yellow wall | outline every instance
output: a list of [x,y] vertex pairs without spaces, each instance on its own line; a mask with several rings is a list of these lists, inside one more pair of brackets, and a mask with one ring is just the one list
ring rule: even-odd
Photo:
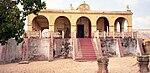
[[[114,28],[115,20],[120,17],[122,17],[126,19],[128,23],[128,32],[131,32],[132,30],[132,13],[130,14],[123,14],[119,13],[121,14],[115,13],[117,14],[113,13],[108,14],[104,13],[105,14],[101,13],[92,13],[84,12],[86,13],[82,12],[83,13],[75,12],[60,12],[62,11],[58,12],[60,11],[53,12],[55,11],[50,12],[52,11],[42,11],[38,14],[41,15],[45,16],[48,20],[49,22],[49,30],[51,31],[55,31],[54,28],[54,24],[56,19],[60,16],[64,16],[68,18],[70,22],[71,26],[71,32],[77,31],[76,30],[76,26],[75,28],[78,19],[81,17],[87,17],[91,22],[91,32],[93,32],[97,30],[96,23],[97,25],[97,20],[101,17],[106,17],[108,19],[109,25],[109,32],[114,32]],[[35,18],[33,17],[37,17],[36,16],[32,14],[28,16],[28,31],[32,31],[32,25],[33,27],[32,23],[33,25],[32,20]],[[97,29],[101,29],[100,27]],[[87,29],[86,27],[85,30]],[[60,27],[62,27],[61,25]],[[102,29],[103,31],[103,28]]]

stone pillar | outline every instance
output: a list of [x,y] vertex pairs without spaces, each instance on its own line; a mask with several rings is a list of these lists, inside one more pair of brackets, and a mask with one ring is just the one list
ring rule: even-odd
[[128,32],[132,32],[132,26],[127,26],[128,28]]
[[49,25],[50,37],[50,41],[49,52],[49,56],[48,60],[51,61],[53,60],[53,48],[54,50],[53,46],[53,42],[54,30],[54,23],[50,23]]
[[97,73],[108,73],[108,67],[107,69],[108,65],[109,60],[108,57],[104,56],[103,56],[99,58],[98,57],[97,63],[98,61],[98,69]]
[[2,48],[1,58],[0,60],[2,59],[2,61],[4,63],[1,63],[1,61],[0,62],[0,64],[4,64],[5,64],[6,56],[7,46],[5,45],[3,46],[2,46],[1,50]]
[[114,32],[114,26],[109,26],[109,32]]
[[75,49],[76,39],[76,32],[77,34],[76,29],[76,24],[74,22],[71,26],[71,39],[72,43],[71,44],[73,48],[72,54],[73,58],[74,61],[75,59],[75,51],[76,47]]
[[94,32],[97,31],[97,26],[93,24],[92,26],[91,24],[91,36],[93,39],[94,35]]
[[132,32],[131,31],[132,35],[131,33],[132,38],[134,38],[134,33]]
[[127,30],[128,28],[128,32],[132,32],[132,15],[129,15],[128,20],[127,18],[128,23]]
[[76,38],[75,34],[77,33],[75,33],[76,29],[76,25],[74,24],[75,25],[71,25],[71,38]]
[[50,43],[49,52],[49,56],[48,60],[51,61],[53,60],[53,31],[50,31]]
[[28,37],[25,37],[24,39],[25,43],[23,45],[23,61],[28,61]]
[[27,20],[27,25],[28,31],[32,31],[32,23],[34,19],[36,16],[37,15],[32,14],[27,17],[28,22]]
[[28,26],[28,31],[32,31],[32,25],[28,25],[27,28]]
[[49,31],[54,31],[54,26],[55,25],[51,24],[49,26]]
[[149,56],[138,56],[137,59],[139,68],[139,72],[142,73],[148,73],[149,71],[148,64],[149,66]]

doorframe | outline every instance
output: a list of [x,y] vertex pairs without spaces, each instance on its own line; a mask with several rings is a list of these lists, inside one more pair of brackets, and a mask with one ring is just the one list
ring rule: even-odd
[[[85,28],[84,24],[77,24],[77,28],[76,37],[79,38],[85,38],[84,31],[84,26]],[[79,33],[77,32],[79,32],[78,28],[79,26],[83,26],[83,37],[79,37],[78,35]]]

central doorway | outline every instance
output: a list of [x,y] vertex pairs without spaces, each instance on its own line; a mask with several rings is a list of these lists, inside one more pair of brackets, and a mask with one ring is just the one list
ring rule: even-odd
[[77,38],[84,38],[84,25],[77,25]]
[[83,16],[83,17],[78,18],[77,22],[76,23],[76,31],[77,29],[76,36],[78,38],[91,38],[91,20],[90,22],[89,18]]

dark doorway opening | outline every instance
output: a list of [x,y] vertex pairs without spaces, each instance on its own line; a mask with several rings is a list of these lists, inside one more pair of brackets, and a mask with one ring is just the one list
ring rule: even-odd
[[77,38],[84,38],[84,25],[77,25]]

